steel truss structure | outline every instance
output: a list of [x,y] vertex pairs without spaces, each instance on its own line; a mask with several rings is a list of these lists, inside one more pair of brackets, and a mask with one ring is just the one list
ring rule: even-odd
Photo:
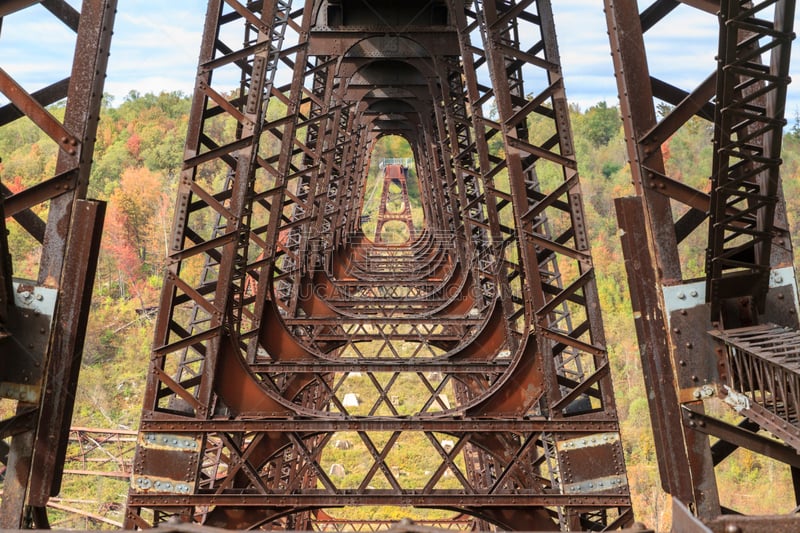
[[[549,0],[407,0],[403,3],[362,0],[209,0],[172,232],[170,260],[159,309],[124,527],[142,529],[173,520],[237,529],[385,530],[392,517],[410,516],[420,525],[462,530],[612,530],[634,525],[551,6]],[[604,0],[636,196],[616,200],[663,485],[674,498],[676,528],[703,531],[702,521],[732,528],[714,481],[714,467],[741,446],[789,464],[798,480],[797,295],[780,185],[779,169],[794,1],[658,0],[642,11],[633,0]],[[104,205],[85,198],[116,0],[84,0],[80,13],[63,0],[15,1],[0,5],[0,20],[18,10],[46,8],[77,33],[72,76],[37,92],[27,91],[0,69],[0,89],[11,103],[0,109],[0,126],[26,116],[53,140],[59,155],[55,175],[25,190],[3,189],[0,238],[0,396],[16,401],[16,414],[0,422],[5,472],[0,528],[48,527],[45,508],[58,493]],[[412,146],[425,224],[418,234],[404,211],[410,239],[389,245],[364,234],[361,228],[371,148],[386,135],[401,135]],[[720,20],[719,54],[708,78],[692,91],[648,74],[646,33],[692,9]],[[678,128],[697,119],[714,124],[711,187],[702,191],[670,176],[661,150]],[[16,224],[42,246],[38,281],[16,280],[6,238],[6,224]],[[703,277],[683,272],[687,241],[708,242]],[[711,415],[705,404],[722,397],[743,417],[738,427]],[[66,98],[65,119],[57,119],[44,107]],[[47,222],[36,214],[41,203],[48,206]],[[786,518],[768,523],[791,528]]]
[[[797,369],[792,357],[797,333],[798,296],[779,173],[795,3],[791,1],[654,2],[642,11],[635,1],[605,0],[605,4],[636,197],[617,199],[616,205],[646,383],[653,392],[649,398],[663,488],[705,523],[723,519],[720,515],[732,513],[716,485],[715,468],[739,448],[749,449],[790,466],[798,500],[798,466]],[[718,25],[720,33],[716,62],[708,65],[709,76],[693,88],[650,74],[647,62],[647,35],[686,17],[703,14]],[[708,161],[711,172],[708,187],[685,183],[670,173],[664,155],[667,142],[679,128],[695,123],[713,125],[713,150]],[[706,244],[703,273],[690,272],[692,241]],[[724,421],[713,405],[721,399],[741,415],[738,425]]]
[[[16,402],[16,413],[0,422],[0,439],[10,438],[10,444],[0,441],[0,453],[6,466],[0,517],[0,528],[17,529],[25,525],[48,528],[46,509],[49,498],[58,495],[66,450],[105,209],[105,203],[87,199],[86,195],[117,0],[85,0],[78,11],[64,0],[42,2],[14,1],[0,4],[0,23],[19,10],[35,9],[75,33],[75,40],[62,43],[65,49],[75,49],[70,75],[32,93],[0,67],[0,91],[10,103],[0,108],[0,128],[22,118],[32,122],[43,132],[42,149],[50,142],[56,161],[54,175],[41,175],[41,182],[11,191],[7,183],[0,186],[0,367],[0,397]],[[36,280],[13,279],[15,265],[8,247],[7,232],[11,224],[39,257],[40,268]],[[56,102],[63,102],[63,118],[58,118],[45,107]]]
[[[594,279],[550,4],[546,1],[461,3],[412,0],[402,5],[359,1],[250,2],[211,0],[207,16],[172,241],[172,261],[163,292],[125,526],[145,528],[172,517],[230,528],[328,528],[336,522],[370,523],[341,508],[379,507],[372,519],[378,528],[388,508],[429,522],[449,518],[463,529],[618,529],[633,520]],[[384,135],[402,135],[414,150],[426,229],[403,244],[385,244],[360,232],[370,148]],[[351,473],[335,460],[339,449],[361,457]],[[242,81],[235,92],[223,87],[233,75]]]
[[[138,433],[134,430],[119,429],[115,430],[79,427],[71,427],[69,433],[69,441],[63,465],[63,484],[65,488],[72,483],[80,484],[88,481],[96,483],[98,479],[115,479],[124,488],[131,475],[134,452]],[[87,526],[101,524],[119,529],[123,526],[119,519],[123,514],[125,505],[120,502],[102,501],[95,499],[89,499],[84,495],[80,495],[76,498],[67,499],[60,497],[49,498],[47,508],[59,513],[57,519],[51,520],[51,527],[56,528],[74,528],[78,525]]]
[[[410,200],[408,190],[407,177],[409,166],[403,162],[390,162],[383,162],[380,166],[383,172],[383,181],[373,241],[377,243],[385,242],[383,231],[385,224],[398,225],[403,228],[404,241],[416,239],[416,231],[413,220]],[[366,215],[362,215],[362,222]]]

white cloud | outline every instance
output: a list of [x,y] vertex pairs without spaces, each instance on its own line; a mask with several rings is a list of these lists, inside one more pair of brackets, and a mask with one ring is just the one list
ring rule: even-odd
[[106,92],[113,93],[118,101],[132,89],[142,93],[180,90],[190,95],[193,88],[205,11],[205,2],[198,0],[189,0],[178,3],[147,0],[120,3],[111,51],[106,88]]
[[[602,3],[595,0],[555,0],[553,6],[568,99],[585,107],[605,98],[609,103],[618,101],[605,19]],[[704,13],[685,5],[680,5],[661,22],[647,32],[645,40],[648,57],[648,66],[652,74],[687,90],[692,90],[715,69],[714,58],[717,52],[718,41],[718,22],[715,16]],[[787,106],[790,122],[796,110],[800,109],[800,60],[796,43],[790,73],[796,81],[789,86]],[[795,31],[800,27],[796,17]],[[640,1],[640,9],[648,3]]]
[[[68,76],[74,50],[76,37],[74,32],[52,16],[42,6],[33,6],[23,12],[19,12],[6,17],[3,21],[0,37],[0,66],[10,74],[14,79],[24,83],[25,88],[31,92]],[[6,102],[0,94],[0,102]]]
[[[206,5],[206,0],[182,0],[178,3],[154,0],[124,0],[119,5],[105,91],[112,93],[118,103],[131,89],[141,92],[180,91],[190,94],[193,88]],[[568,98],[585,108],[601,100],[616,103],[617,93],[602,3],[596,0],[555,0],[553,8]],[[65,76],[71,60],[71,46],[64,46],[72,33],[39,5],[7,18],[0,33],[0,65],[20,79],[35,85],[34,89]],[[716,47],[716,19],[687,6],[681,6],[648,33],[646,42],[651,71],[667,80],[691,90],[714,69],[713,59]],[[799,81],[789,88],[789,114],[800,108]],[[797,72],[800,59],[796,53],[792,71]]]

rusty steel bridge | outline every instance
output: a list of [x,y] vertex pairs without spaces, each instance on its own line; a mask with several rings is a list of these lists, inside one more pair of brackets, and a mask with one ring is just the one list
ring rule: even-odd
[[[379,529],[386,519],[351,519],[347,508],[374,507],[379,513],[406,513],[424,524],[467,530],[605,530],[631,528],[634,519],[555,28],[550,0],[257,0],[209,0],[171,235],[127,503],[125,528],[147,528],[170,519],[234,529]],[[796,499],[800,498],[800,346],[797,289],[781,185],[781,151],[795,0],[657,0],[640,7],[635,0],[603,0],[635,196],[614,199],[663,489],[675,499],[675,530],[750,531],[745,524],[798,530],[793,516],[738,517],[722,505],[714,469],[739,447],[755,451],[790,467]],[[76,34],[71,76],[34,91],[0,69],[0,90],[9,103],[0,109],[0,127],[26,116],[59,146],[55,172],[20,192],[0,184],[0,397],[16,401],[16,413],[0,422],[0,454],[6,467],[0,516],[0,528],[48,527],[47,506],[59,491],[104,216],[104,203],[86,196],[117,1],[11,0],[0,3],[1,18],[39,3]],[[719,21],[718,55],[697,87],[650,74],[645,35],[692,12]],[[362,231],[367,172],[374,143],[388,134],[403,136],[412,148],[425,225],[415,228],[409,206],[407,161],[388,161],[381,167],[377,238]],[[700,190],[665,171],[664,143],[695,116],[714,127],[710,186]],[[16,223],[42,245],[38,279],[18,280],[5,233]],[[339,449],[361,454],[363,469],[347,473],[331,459]],[[383,242],[383,224],[404,227],[406,242]],[[693,260],[705,266],[705,277],[690,280],[681,268]],[[700,238],[706,256],[692,259],[683,243]],[[705,407],[721,398],[731,409],[723,417]],[[54,102],[66,102],[63,120],[47,111]]]

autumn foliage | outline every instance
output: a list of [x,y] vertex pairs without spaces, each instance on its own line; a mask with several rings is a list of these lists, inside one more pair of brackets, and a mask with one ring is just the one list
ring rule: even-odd
[[[136,428],[151,345],[153,319],[167,258],[174,198],[182,162],[189,98],[175,92],[158,95],[131,93],[118,107],[106,106],[102,112],[89,195],[109,202],[86,345],[75,423],[79,425]],[[637,343],[635,336],[612,198],[633,194],[618,108],[602,103],[583,111],[575,107],[570,112],[586,214],[591,237],[598,290],[601,300],[631,486],[637,518],[655,528],[668,527],[669,498],[661,491]],[[747,512],[783,512],[791,509],[791,472],[769,460],[737,452],[719,469],[718,482],[739,499],[723,503]],[[12,193],[25,189],[54,171],[56,148],[47,138],[36,139],[37,129],[22,119],[0,130],[0,180]],[[697,119],[675,134],[663,148],[668,173],[700,188],[707,186],[710,169],[711,132],[706,123]],[[792,234],[797,236],[800,226],[800,127],[796,126],[785,137],[783,177]],[[20,277],[36,275],[36,242],[26,237],[13,220],[9,220],[9,244],[15,257],[14,274]],[[64,490],[83,490],[79,497],[120,498],[126,491],[125,484],[110,489],[108,485],[71,489],[67,482]],[[389,139],[380,149],[384,157],[412,157],[402,141]],[[416,180],[409,180],[409,191],[414,208],[418,210],[419,192]],[[700,265],[685,265],[685,271],[702,270]],[[683,246],[703,246],[703,242],[686,242]],[[534,123],[530,128],[533,136],[539,131]],[[201,179],[222,179],[213,174]],[[549,179],[546,172],[541,172],[540,179]]]

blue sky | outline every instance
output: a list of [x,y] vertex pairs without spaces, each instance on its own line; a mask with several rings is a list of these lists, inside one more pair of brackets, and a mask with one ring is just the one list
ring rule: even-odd
[[[205,0],[120,0],[106,87],[119,104],[129,91],[154,92],[179,90],[189,94],[192,89],[206,4]],[[603,100],[611,104],[617,104],[617,92],[613,74],[606,27],[601,0],[553,0],[553,6],[569,101],[585,108]],[[40,6],[6,18],[0,33],[0,65],[29,88],[59,79],[53,72],[66,76],[70,52],[64,46],[64,37],[69,35],[62,25]],[[647,44],[650,69],[657,75],[686,88],[693,88],[712,71],[716,44],[716,19],[682,5],[650,33]],[[787,117],[791,124],[800,110],[800,57],[794,57],[792,70],[797,83],[790,85]],[[800,54],[796,44],[793,55]]]

